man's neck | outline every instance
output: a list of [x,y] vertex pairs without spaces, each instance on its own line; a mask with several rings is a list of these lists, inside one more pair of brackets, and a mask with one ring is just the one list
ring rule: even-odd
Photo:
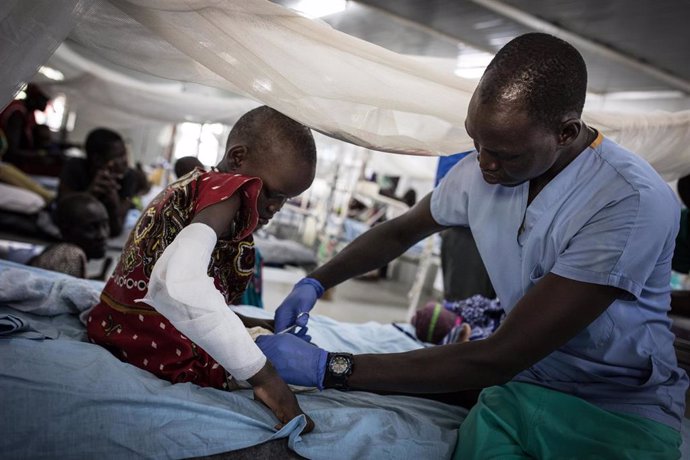
[[597,131],[587,126],[583,122],[583,128],[568,150],[564,152],[554,166],[541,176],[530,181],[529,186],[528,205],[534,199],[545,186],[593,143],[597,136]]

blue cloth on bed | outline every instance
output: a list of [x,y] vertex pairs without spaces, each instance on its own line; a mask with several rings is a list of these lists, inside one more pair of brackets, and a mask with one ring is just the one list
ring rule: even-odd
[[[99,293],[100,284],[94,283],[82,284],[67,276],[0,262],[0,281],[10,278],[15,282],[27,281],[27,290],[15,289],[16,300],[6,293],[0,295],[0,315],[12,315],[36,330],[58,329],[59,334],[56,340],[33,340],[12,336],[0,340],[0,405],[3,409],[0,443],[1,458],[123,458],[179,458],[208,455],[239,449],[288,436],[288,446],[307,458],[448,458],[454,450],[458,427],[467,411],[438,402],[403,396],[382,396],[364,392],[340,392],[333,390],[298,394],[300,405],[316,422],[316,431],[300,437],[305,421],[303,417],[296,418],[279,431],[274,430],[277,421],[266,407],[252,399],[252,391],[244,390],[230,393],[186,383],[173,385],[145,371],[120,361],[103,348],[84,341],[83,326],[77,317]],[[420,346],[389,325],[370,323],[359,325],[342,323],[316,316],[309,322],[314,341],[329,349],[358,352],[404,351]],[[270,313],[251,307],[239,307],[241,313],[270,318]],[[23,278],[7,270],[23,269]],[[83,289],[82,294],[74,298],[75,289]]]
[[15,338],[20,337],[30,339],[36,339],[40,340],[45,339],[54,339],[58,337],[59,333],[56,329],[43,327],[40,331],[34,328],[34,323],[25,320],[15,314],[7,313],[0,313],[0,338],[10,337],[11,336]]
[[[99,291],[101,283],[71,284],[75,279],[68,276],[0,261],[0,281],[8,268],[21,269],[27,282],[43,292],[42,297],[34,287],[23,294],[18,288],[15,301],[0,292],[0,317],[12,315],[35,330],[57,329],[59,334],[56,340],[31,340],[10,336],[0,341],[0,405],[2,409],[0,447],[3,459],[47,458],[79,459],[88,458],[126,459],[137,458],[180,458],[209,455],[243,448],[288,436],[288,445],[302,456],[315,459],[384,458],[434,459],[449,458],[455,446],[457,429],[467,411],[438,402],[403,396],[381,396],[365,392],[339,392],[334,389],[297,395],[301,406],[316,422],[316,431],[303,436],[304,418],[296,418],[278,432],[273,428],[277,421],[268,409],[253,400],[251,390],[243,390],[230,393],[186,383],[173,385],[145,371],[120,361],[103,348],[84,341],[86,333],[77,315]],[[359,353],[372,352],[396,352],[419,348],[419,344],[391,326],[375,323],[349,324],[314,315],[309,322],[314,342],[327,349]],[[690,424],[684,419],[682,458],[690,458]],[[251,307],[238,307],[238,312],[270,319],[270,313]],[[84,289],[83,298],[74,298],[74,289]],[[9,307],[8,302],[32,312],[25,312]]]

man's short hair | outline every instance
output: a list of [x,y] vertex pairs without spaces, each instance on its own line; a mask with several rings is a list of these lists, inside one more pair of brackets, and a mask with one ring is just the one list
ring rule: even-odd
[[302,160],[309,164],[316,164],[316,148],[311,130],[302,124],[267,106],[261,106],[246,113],[235,123],[228,137],[226,145],[226,151],[234,144],[243,144],[253,153],[269,152],[276,146],[285,150],[292,149],[298,156]]
[[99,155],[110,148],[116,142],[124,142],[123,138],[116,132],[106,128],[96,128],[88,133],[85,143],[85,149],[87,158],[91,158],[94,155]]
[[500,49],[487,68],[481,82],[481,103],[499,103],[503,100],[513,100],[523,104],[531,117],[548,128],[557,127],[563,116],[572,113],[579,117],[582,112],[585,100],[587,84],[587,74],[586,65],[580,53],[571,45],[563,40],[545,33],[528,33],[512,40]]

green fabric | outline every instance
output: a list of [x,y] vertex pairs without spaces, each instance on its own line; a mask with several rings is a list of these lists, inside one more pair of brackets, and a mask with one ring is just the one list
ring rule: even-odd
[[663,424],[637,416],[606,411],[577,397],[534,385],[524,383],[512,382],[507,384],[488,388],[482,391],[478,402],[461,425],[454,458],[463,460],[482,459],[522,459],[526,458],[549,459],[679,459],[680,455],[681,436],[679,432]]
[[672,261],[672,270],[682,273],[690,273],[690,237],[688,213],[688,208],[681,210],[681,212],[679,232],[676,238],[676,244]]
[[433,336],[436,325],[441,312],[442,306],[438,303],[436,303],[434,309],[428,330],[426,341],[429,342],[433,342]]

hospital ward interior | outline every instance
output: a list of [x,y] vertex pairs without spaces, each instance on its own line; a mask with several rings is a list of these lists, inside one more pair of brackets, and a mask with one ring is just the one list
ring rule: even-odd
[[690,31],[690,2],[678,0],[8,0],[0,3],[0,400],[2,410],[0,458],[7,459],[652,459],[690,459]]

